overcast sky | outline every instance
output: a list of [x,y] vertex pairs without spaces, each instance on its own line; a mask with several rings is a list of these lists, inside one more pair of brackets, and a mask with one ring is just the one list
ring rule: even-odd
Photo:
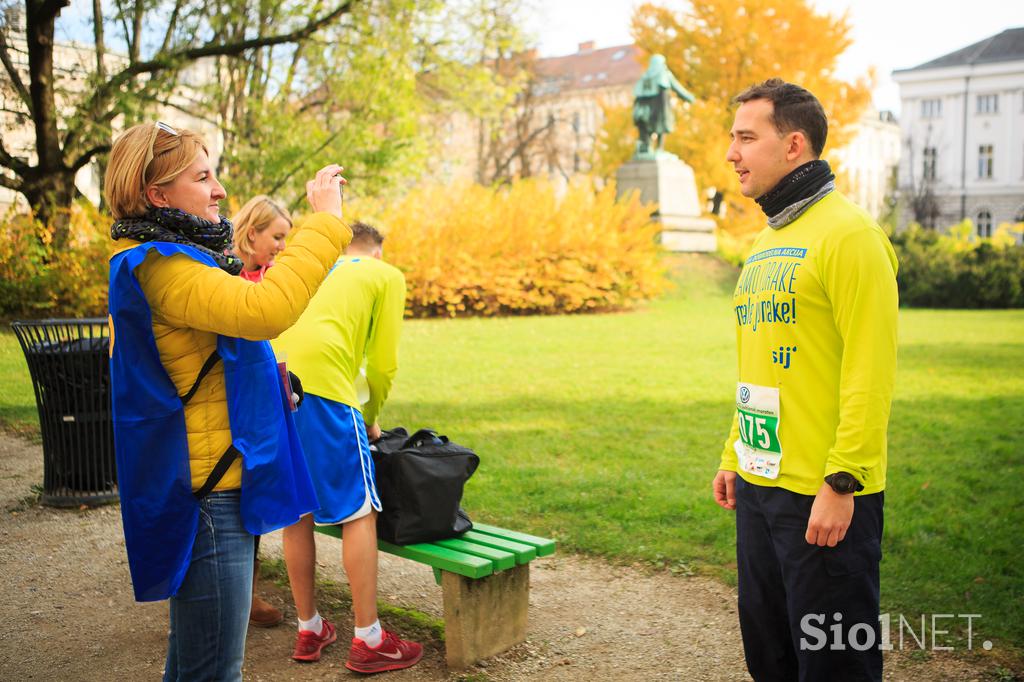
[[[840,60],[839,73],[841,77],[851,78],[864,73],[872,65],[876,67],[878,86],[873,94],[878,109],[899,110],[899,90],[891,78],[892,69],[912,67],[961,48],[1008,28],[1024,26],[1024,4],[1019,0],[974,0],[949,3],[929,0],[811,0],[819,10],[838,15],[849,8],[854,42]],[[630,43],[629,25],[633,7],[642,3],[637,0],[552,0],[540,4],[533,16],[532,33],[539,39],[541,56],[567,54],[576,51],[578,43],[593,39],[601,47]],[[686,4],[678,0],[665,0],[657,4],[681,9]]]

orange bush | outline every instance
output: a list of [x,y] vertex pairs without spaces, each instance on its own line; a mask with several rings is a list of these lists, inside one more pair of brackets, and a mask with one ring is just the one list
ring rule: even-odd
[[83,203],[72,208],[69,244],[66,249],[57,249],[52,242],[53,230],[24,214],[9,214],[0,227],[0,318],[84,317],[82,316],[106,316],[109,265],[108,260],[112,243],[109,237],[110,218],[101,214],[89,204]]
[[[523,180],[498,190],[471,184],[418,186],[396,202],[368,198],[346,208],[349,219],[367,219],[387,231],[387,258],[405,272],[409,289],[407,311],[412,317],[573,313],[623,310],[661,293],[668,285],[656,243],[657,227],[649,221],[649,210],[635,196],[617,201],[612,183],[598,191],[591,180],[581,180],[562,191],[546,180]],[[106,313],[109,258],[114,243],[107,236],[111,219],[85,203],[72,209],[69,247],[60,251],[52,245],[52,231],[25,215],[10,215],[0,227],[0,319],[23,318],[101,316]]]
[[616,201],[614,184],[597,191],[592,180],[577,181],[561,193],[550,180],[520,180],[505,188],[488,188],[468,183],[449,186],[426,185],[417,187],[397,202],[387,204],[378,200],[363,200],[348,208],[348,216],[376,224],[387,233],[386,252],[388,260],[405,272],[408,286],[407,313],[415,317],[576,313],[626,309],[665,290],[667,283],[656,243],[657,227],[649,221],[649,210],[634,196]]

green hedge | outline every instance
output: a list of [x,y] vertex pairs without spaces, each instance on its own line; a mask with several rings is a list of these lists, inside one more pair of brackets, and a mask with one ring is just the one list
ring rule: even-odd
[[1015,244],[1014,230],[1008,225],[1003,225],[991,239],[972,239],[973,228],[968,220],[943,234],[914,225],[890,237],[899,259],[898,285],[901,305],[916,307],[943,308],[1024,308],[1024,245]]

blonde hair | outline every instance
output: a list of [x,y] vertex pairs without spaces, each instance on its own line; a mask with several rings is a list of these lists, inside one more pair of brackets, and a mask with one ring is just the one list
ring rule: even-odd
[[114,218],[138,217],[144,214],[149,207],[144,193],[149,185],[162,185],[172,181],[191,165],[200,151],[209,152],[200,135],[188,130],[177,130],[175,135],[168,131],[168,126],[154,122],[140,124],[129,128],[115,141],[111,150],[104,181],[104,195]]
[[284,206],[265,195],[257,195],[248,201],[231,220],[234,226],[234,233],[233,237],[235,253],[239,255],[253,255],[250,245],[250,237],[265,230],[279,217],[284,218],[291,228],[293,222],[290,214]]

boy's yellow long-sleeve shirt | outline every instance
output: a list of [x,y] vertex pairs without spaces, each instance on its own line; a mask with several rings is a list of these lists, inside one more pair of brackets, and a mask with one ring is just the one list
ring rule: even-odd
[[736,472],[748,482],[809,495],[817,494],[825,476],[838,471],[849,471],[865,486],[861,494],[877,493],[885,488],[887,458],[886,435],[896,364],[898,302],[895,253],[886,235],[864,211],[837,192],[831,192],[782,229],[765,228],[756,238],[734,292],[738,353],[737,409],[719,468]]
[[[288,368],[300,378],[304,390],[312,394],[339,402],[362,411],[365,423],[370,426],[376,422],[397,371],[397,355],[400,327],[404,312],[406,289],[404,275],[395,267],[370,256],[346,256],[339,259],[296,324],[271,343],[279,358],[285,353]],[[370,395],[367,404],[360,406],[355,382],[365,357],[367,365],[366,376]]]

